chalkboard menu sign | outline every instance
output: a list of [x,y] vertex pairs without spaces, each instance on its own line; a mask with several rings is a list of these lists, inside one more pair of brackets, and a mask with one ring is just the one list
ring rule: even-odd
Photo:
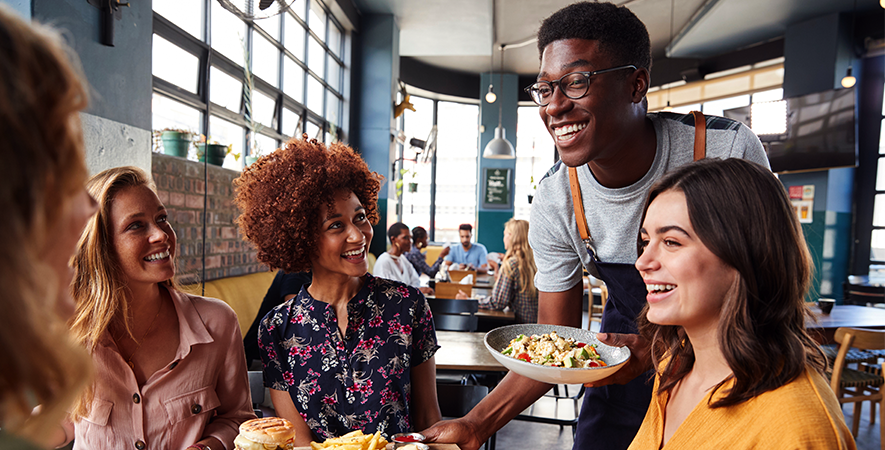
[[510,190],[512,169],[506,168],[486,168],[484,176],[483,206],[494,208],[509,208],[511,204],[511,194]]

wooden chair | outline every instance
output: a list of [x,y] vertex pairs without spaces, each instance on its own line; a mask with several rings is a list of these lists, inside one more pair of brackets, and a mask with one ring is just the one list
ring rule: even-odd
[[455,299],[459,290],[465,292],[468,296],[472,296],[472,286],[449,282],[437,282],[434,287],[435,297],[441,299]]
[[468,275],[473,275],[472,279],[474,284],[476,283],[477,275],[477,270],[449,270],[448,273],[452,282],[457,283],[461,281],[465,277]]
[[[840,345],[830,376],[830,384],[840,403],[854,403],[852,430],[853,436],[857,437],[859,426],[861,406],[863,401],[871,400],[871,409],[875,410],[875,402],[879,403],[880,411],[880,434],[885,436],[885,393],[882,389],[885,379],[881,374],[847,368],[847,356],[852,347],[863,350],[885,349],[885,330],[872,330],[856,328],[837,328],[835,335],[835,339]],[[885,450],[885,440],[881,440],[881,448]]]

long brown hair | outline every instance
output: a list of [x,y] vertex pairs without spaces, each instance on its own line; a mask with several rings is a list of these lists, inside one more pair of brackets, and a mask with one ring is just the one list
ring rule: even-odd
[[[74,195],[80,192],[87,175],[78,113],[87,106],[87,92],[77,63],[59,35],[48,27],[26,23],[0,3],[0,158],[7,167],[0,181],[0,208],[5,214],[0,226],[3,243],[0,247],[0,308],[4,319],[0,334],[0,427],[37,442],[58,424],[72,401],[89,378],[91,364],[89,358],[70,338],[66,324],[55,313],[59,290],[66,289],[42,257],[49,251],[49,233],[59,222]],[[34,416],[31,411],[38,403],[42,407]]]
[[[825,360],[818,346],[805,329],[805,318],[810,313],[803,302],[812,276],[811,260],[800,225],[782,185],[768,170],[756,164],[738,159],[704,160],[684,166],[669,174],[653,186],[646,203],[643,221],[649,205],[657,196],[666,191],[678,191],[684,194],[691,224],[703,244],[714,254],[739,273],[739,279],[726,295],[718,325],[718,343],[733,374],[734,386],[724,396],[709,406],[714,407],[734,405],[786,384],[801,374],[810,366],[823,373]],[[669,390],[692,369],[695,359],[692,344],[679,326],[662,326],[648,322],[644,312],[640,317],[640,333],[652,342],[652,357],[660,376],[660,390]],[[670,358],[663,370],[659,365],[664,358]]]
[[510,219],[505,224],[505,231],[510,232],[510,247],[505,254],[500,265],[500,271],[503,277],[511,271],[509,260],[514,258],[519,274],[519,282],[520,292],[534,295],[537,291],[533,281],[537,270],[532,250],[528,243],[528,238],[529,222],[517,219]]

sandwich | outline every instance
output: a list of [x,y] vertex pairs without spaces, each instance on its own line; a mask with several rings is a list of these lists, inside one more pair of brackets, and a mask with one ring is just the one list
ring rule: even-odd
[[294,440],[296,433],[295,429],[292,423],[285,419],[277,417],[267,417],[249,420],[241,424],[239,428],[239,433],[234,442],[236,450],[290,450],[294,448]]

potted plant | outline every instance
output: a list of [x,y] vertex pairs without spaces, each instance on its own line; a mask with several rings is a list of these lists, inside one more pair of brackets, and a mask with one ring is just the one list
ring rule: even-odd
[[159,130],[154,130],[152,134],[153,136],[153,150],[159,152],[160,142],[162,141],[163,154],[186,158],[188,154],[188,150],[193,140],[194,133],[188,130],[177,128],[166,128]]
[[[222,166],[225,158],[227,155],[232,153],[232,144],[224,145],[217,142],[210,137],[208,138],[204,135],[200,135],[196,143],[198,160],[202,162],[206,161],[210,164]],[[240,155],[239,153],[233,153],[235,160],[238,160]]]
[[[417,172],[409,169],[400,169],[401,178],[396,182],[397,196],[400,197],[402,196],[402,191],[406,174],[411,173],[411,179],[413,179],[417,176]],[[408,189],[411,194],[417,192],[418,187],[418,183],[414,181],[408,183]]]
[[534,194],[537,188],[537,184],[534,181],[533,176],[531,176],[530,179],[531,189],[529,194],[528,195],[528,204],[532,204],[534,196]]

